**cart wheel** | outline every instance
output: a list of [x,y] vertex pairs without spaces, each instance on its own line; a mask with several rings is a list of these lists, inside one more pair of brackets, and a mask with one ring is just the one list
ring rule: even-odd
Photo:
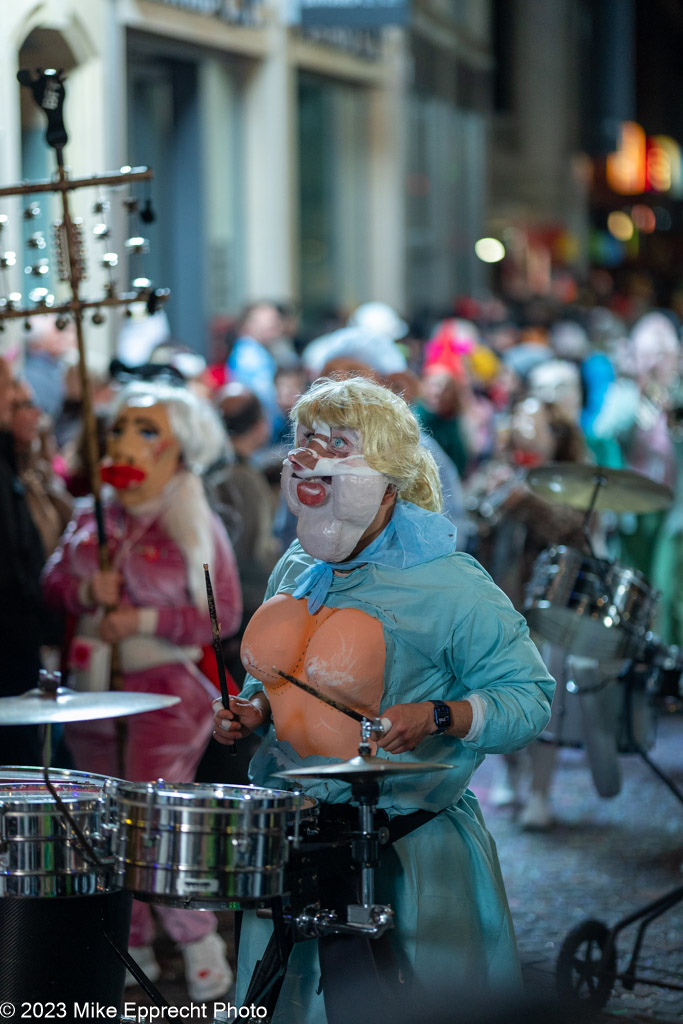
[[609,937],[609,930],[602,922],[588,919],[570,931],[562,944],[558,958],[556,973],[557,990],[561,1000],[571,1009],[590,1015],[598,1014],[605,1006],[611,994],[616,976],[616,950],[613,946],[605,962],[603,960]]

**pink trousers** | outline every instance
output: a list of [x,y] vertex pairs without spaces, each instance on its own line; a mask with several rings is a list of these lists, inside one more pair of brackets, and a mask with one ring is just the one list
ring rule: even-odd
[[[180,697],[180,703],[168,708],[121,717],[126,727],[125,761],[122,776],[118,758],[115,720],[109,719],[69,724],[65,728],[65,738],[78,770],[136,781],[152,781],[162,778],[169,782],[192,782],[212,730],[213,715],[209,692],[181,665],[168,665],[126,675],[124,689],[129,692],[170,694]],[[210,912],[157,906],[153,910],[172,939],[181,944],[197,941],[216,928],[216,917]],[[149,904],[134,900],[129,941],[131,947],[151,944],[155,933],[155,921]]]

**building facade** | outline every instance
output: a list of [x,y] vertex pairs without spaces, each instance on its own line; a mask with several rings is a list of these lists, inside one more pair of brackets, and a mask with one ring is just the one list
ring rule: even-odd
[[[44,117],[15,79],[17,68],[62,67],[66,75],[66,165],[78,177],[128,165],[152,167],[154,182],[135,191],[142,208],[152,200],[157,219],[143,223],[116,189],[109,198],[107,246],[119,249],[118,286],[142,275],[172,292],[166,310],[174,339],[204,352],[212,319],[236,314],[246,301],[266,297],[300,303],[307,330],[372,298],[387,301],[408,316],[422,309],[447,310],[456,296],[485,286],[487,270],[476,260],[472,245],[482,230],[486,210],[488,94],[492,68],[488,3],[416,0],[407,26],[301,26],[292,0],[89,0],[17,0],[7,15],[1,46],[3,85],[0,101],[0,185],[50,176],[55,158],[44,142]],[[97,198],[87,189],[71,197],[90,244]],[[6,245],[21,248],[22,211],[11,204]],[[95,251],[89,287],[101,290],[111,273]],[[125,240],[139,235],[149,239],[149,252],[126,251]],[[56,213],[45,200],[45,225]],[[103,330],[111,347],[115,322]]]

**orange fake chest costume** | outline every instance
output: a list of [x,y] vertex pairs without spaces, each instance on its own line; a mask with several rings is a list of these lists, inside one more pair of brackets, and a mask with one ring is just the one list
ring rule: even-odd
[[[371,718],[378,716],[383,695],[387,648],[380,609],[365,610],[361,604],[355,607],[353,594],[368,565],[405,568],[407,564],[419,564],[455,547],[455,529],[440,516],[431,516],[437,534],[412,550],[404,538],[392,548],[388,541],[405,514],[405,503],[398,506],[396,518],[383,534],[362,551],[355,562],[325,563],[315,560],[296,577],[294,592],[283,591],[270,596],[253,616],[245,632],[241,651],[242,661],[250,676],[262,683],[269,700],[276,740],[291,747],[299,758],[321,757],[347,759],[356,755],[360,737],[358,722],[289,683],[280,673],[296,676],[325,697],[330,697]],[[326,605],[330,591],[343,594],[348,590],[351,606]]]
[[300,757],[315,755],[347,759],[357,754],[359,727],[357,722],[300,690],[279,675],[278,670],[301,679],[325,696],[335,699],[371,718],[377,717],[383,690],[385,650],[382,627],[377,619],[358,609],[321,607],[314,613],[309,612],[307,602],[282,592],[266,601],[251,619],[242,643],[242,661],[248,672],[263,683],[270,702],[273,724],[278,739],[288,742]]
[[[372,716],[395,704],[431,700],[471,699],[485,708],[477,731],[465,741],[445,735],[428,736],[413,751],[393,757],[452,764],[450,771],[389,775],[382,781],[379,803],[391,816],[424,809],[441,813],[394,844],[383,857],[377,876],[378,899],[391,905],[396,916],[391,941],[413,965],[422,983],[444,986],[455,993],[481,984],[513,988],[519,981],[519,968],[510,917],[494,846],[468,782],[487,751],[514,750],[531,741],[547,723],[554,685],[521,617],[474,559],[455,550],[454,527],[443,517],[399,500],[387,528],[339,576],[328,564],[316,562],[295,541],[273,572],[265,601],[245,632],[242,656],[249,673],[241,694],[247,698],[265,689],[273,711],[249,770],[254,785],[282,789],[290,785],[279,772],[355,756],[360,737],[359,724],[278,677],[278,670],[295,675],[324,694]],[[326,1020],[315,941],[295,943],[274,1017],[277,1024],[321,1024]],[[245,913],[240,946],[237,1001],[245,994],[253,965],[262,955],[272,926]],[[307,778],[299,781],[308,795],[325,802],[349,802],[350,786],[340,780]]]

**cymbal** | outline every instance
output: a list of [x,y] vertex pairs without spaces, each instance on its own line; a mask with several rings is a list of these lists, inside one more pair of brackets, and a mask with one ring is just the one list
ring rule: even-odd
[[665,509],[673,503],[673,493],[670,488],[632,470],[612,468],[579,463],[549,462],[529,471],[525,481],[533,492],[552,502],[586,510],[590,508],[596,486],[600,482],[594,506],[595,510],[608,510],[641,514]]
[[155,693],[144,693],[121,691],[82,692],[59,686],[53,693],[37,688],[32,689],[20,695],[0,698],[0,725],[15,725],[74,722],[119,717],[151,711],[171,706],[180,702],[180,697]]
[[420,762],[394,761],[374,756],[363,756],[359,755],[347,761],[333,764],[312,766],[284,771],[277,774],[281,777],[292,778],[334,778],[342,780],[357,781],[364,777],[373,778],[386,774],[400,774],[435,772],[453,768],[453,765],[433,762]]

